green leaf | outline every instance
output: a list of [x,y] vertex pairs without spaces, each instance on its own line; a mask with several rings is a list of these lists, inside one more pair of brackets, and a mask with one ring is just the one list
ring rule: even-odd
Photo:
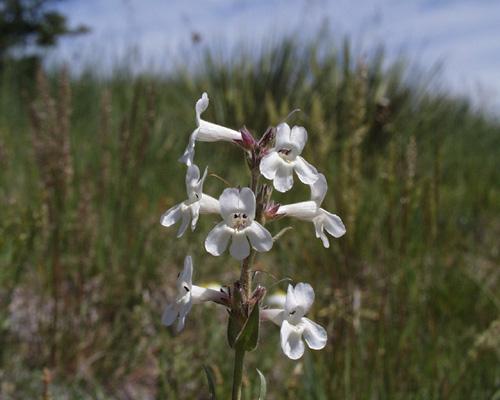
[[259,303],[256,303],[253,308],[241,331],[238,335],[236,339],[236,346],[240,346],[246,351],[250,351],[254,350],[257,346],[259,337],[260,317],[260,310]]
[[256,370],[259,375],[260,381],[260,385],[259,396],[258,400],[265,400],[266,395],[267,391],[267,385],[265,377],[259,369],[256,369]]
[[238,335],[240,332],[242,328],[242,324],[240,319],[237,314],[233,311],[232,310],[229,314],[229,319],[228,323],[227,336],[229,344],[231,348],[234,348]]
[[209,387],[209,395],[210,395],[209,399],[212,400],[216,400],[215,381],[212,369],[210,366],[204,365],[203,367],[206,375]]
[[243,301],[240,287],[238,283],[235,283],[232,290],[232,301],[231,310],[229,313],[229,319],[228,323],[227,336],[229,344],[231,348],[235,348],[236,340],[242,329],[244,325],[245,321],[245,316],[243,315],[241,310]]

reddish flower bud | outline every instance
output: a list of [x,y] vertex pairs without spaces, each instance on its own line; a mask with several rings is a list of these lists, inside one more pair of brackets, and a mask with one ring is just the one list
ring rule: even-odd
[[267,203],[265,208],[264,210],[264,214],[265,218],[269,220],[274,219],[280,216],[282,216],[278,214],[278,210],[280,206],[280,204],[272,201],[268,203]]
[[247,150],[252,150],[256,147],[257,143],[250,131],[249,131],[245,126],[240,129],[242,140],[237,140],[233,141],[235,142],[242,147]]

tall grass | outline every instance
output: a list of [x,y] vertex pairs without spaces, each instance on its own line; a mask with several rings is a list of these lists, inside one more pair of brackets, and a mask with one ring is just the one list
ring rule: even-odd
[[[216,379],[221,398],[229,391],[231,366],[223,328],[227,315],[208,306],[192,310],[186,330],[178,337],[160,325],[160,315],[184,256],[189,252],[194,256],[196,280],[204,283],[221,276],[226,284],[237,278],[238,266],[227,258],[206,257],[201,243],[215,220],[203,219],[187,244],[157,223],[161,212],[184,197],[183,170],[177,160],[194,125],[194,103],[202,91],[208,91],[212,102],[205,118],[237,129],[243,125],[258,134],[282,120],[293,108],[300,108],[290,122],[306,126],[310,137],[305,156],[329,177],[330,192],[324,207],[343,216],[348,234],[326,250],[313,238],[312,226],[298,223],[281,239],[276,252],[258,259],[261,280],[271,285],[275,277],[292,277],[315,284],[318,299],[312,316],[328,328],[330,341],[325,351],[306,354],[304,361],[292,362],[280,354],[278,332],[271,326],[264,327],[259,351],[249,355],[244,391],[247,398],[255,398],[257,375],[250,372],[257,366],[268,376],[269,399],[400,398],[488,399],[498,395],[500,364],[498,274],[500,222],[500,124],[471,109],[465,101],[426,92],[419,82],[411,79],[402,63],[383,69],[383,55],[357,61],[347,42],[339,52],[326,42],[302,47],[288,39],[256,58],[241,53],[230,63],[217,62],[216,54],[208,52],[195,73],[179,70],[165,76],[117,74],[105,80],[91,71],[70,80],[65,71],[39,72],[35,80],[7,68],[2,71],[0,102],[0,398],[158,398],[179,399],[208,398],[202,365],[209,365]],[[234,167],[243,161],[239,149],[228,144],[198,144],[197,162],[220,174],[235,186],[248,180]],[[295,185],[292,201],[308,198],[308,188]],[[282,219],[269,228],[277,232],[288,223]],[[209,177],[220,192],[224,183]]]

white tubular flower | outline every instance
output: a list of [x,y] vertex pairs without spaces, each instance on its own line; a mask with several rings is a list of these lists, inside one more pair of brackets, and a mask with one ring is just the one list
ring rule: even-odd
[[227,295],[219,291],[207,288],[196,286],[192,284],[193,265],[191,256],[186,256],[184,263],[184,267],[182,271],[178,276],[177,281],[177,294],[174,302],[166,306],[162,316],[162,323],[167,326],[173,325],[177,319],[176,331],[179,332],[185,327],[185,319],[193,304],[209,301],[213,301],[219,303],[223,303]]
[[220,208],[218,200],[208,195],[202,193],[203,188],[203,184],[207,174],[206,168],[203,175],[200,179],[200,173],[199,168],[193,164],[188,167],[185,180],[188,199],[183,202],[172,207],[163,214],[160,221],[163,226],[168,227],[176,223],[181,219],[181,223],[176,237],[182,237],[191,221],[191,230],[195,229],[200,213],[204,214],[211,213],[219,213]]
[[306,184],[313,184],[318,178],[318,173],[315,167],[310,164],[300,156],[307,140],[307,132],[304,127],[295,126],[290,130],[289,124],[281,123],[277,128],[275,146],[270,152],[263,157],[260,163],[260,171],[263,176],[273,181],[274,188],[280,192],[285,192],[291,189],[293,185],[293,171],[295,171],[300,180]]
[[324,247],[328,248],[330,244],[325,231],[337,239],[346,233],[346,229],[340,217],[325,210],[320,207],[324,199],[328,187],[324,174],[318,174],[318,178],[316,182],[310,186],[311,190],[311,200],[287,205],[280,206],[275,214],[280,215],[284,215],[294,217],[298,219],[314,223],[316,237],[321,239]]
[[317,350],[323,349],[326,345],[327,341],[327,332],[322,326],[305,317],[305,315],[311,307],[314,301],[314,290],[308,283],[298,283],[295,288],[290,285],[288,287],[284,309],[266,309],[261,311],[261,318],[265,320],[270,320],[280,327],[280,335],[281,347],[286,356],[294,360],[301,358],[304,352],[303,338],[310,349]]
[[224,190],[219,199],[220,207],[220,213],[224,220],[215,226],[208,235],[205,241],[205,247],[208,252],[215,256],[221,255],[226,249],[231,238],[230,254],[238,260],[242,260],[250,254],[249,240],[251,245],[256,251],[263,252],[271,250],[273,242],[271,234],[259,223],[255,221],[256,201],[255,196],[251,189],[245,187],[240,189],[234,188],[229,188]]
[[242,136],[240,132],[201,119],[201,115],[207,108],[209,104],[209,99],[207,93],[203,93],[201,98],[197,101],[195,106],[197,127],[192,133],[187,147],[183,155],[179,160],[181,162],[189,166],[193,163],[195,148],[195,141],[213,142],[216,141],[242,141]]

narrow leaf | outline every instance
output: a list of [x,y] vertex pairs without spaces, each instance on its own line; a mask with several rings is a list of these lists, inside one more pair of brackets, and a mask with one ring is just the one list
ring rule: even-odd
[[253,308],[250,314],[241,331],[236,339],[236,346],[240,346],[246,351],[250,351],[254,350],[257,346],[259,337],[260,315],[260,308],[259,303],[256,303]]
[[209,387],[209,399],[212,400],[216,400],[215,381],[212,369],[210,366],[204,365],[203,367],[206,375]]
[[242,325],[238,317],[235,312],[231,311],[229,314],[229,319],[228,323],[227,336],[229,344],[231,348],[234,348],[238,335],[242,329]]
[[265,400],[266,395],[267,391],[267,385],[265,377],[259,369],[256,369],[260,379],[260,385],[259,396],[258,400]]

